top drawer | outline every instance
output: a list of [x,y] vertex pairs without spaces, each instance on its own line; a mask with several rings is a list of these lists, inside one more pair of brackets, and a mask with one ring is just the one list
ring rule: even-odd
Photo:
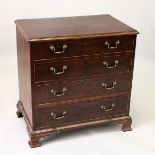
[[34,60],[47,59],[53,59],[69,57],[73,57],[86,56],[90,55],[107,53],[112,52],[132,51],[134,50],[134,46],[135,36],[124,36],[120,37],[113,37],[99,38],[89,39],[69,40],[56,40],[45,42],[37,42],[32,44],[33,52],[33,58]]

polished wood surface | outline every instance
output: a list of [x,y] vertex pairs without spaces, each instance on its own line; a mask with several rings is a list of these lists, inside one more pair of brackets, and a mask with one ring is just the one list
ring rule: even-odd
[[[120,37],[115,36],[113,37],[104,37],[92,39],[80,39],[82,38],[75,40],[68,39],[62,40],[54,40],[46,42],[36,42],[32,44],[33,52],[33,58],[36,60],[57,59],[69,57],[77,57],[94,55],[98,55],[106,53],[119,52],[126,52],[124,51],[132,52],[134,49],[135,36],[118,36]],[[119,40],[118,48],[114,49],[109,49],[107,45],[105,45],[106,40],[112,46],[117,46],[115,45],[118,40]],[[67,47],[63,53],[57,53],[57,51],[63,51],[63,46],[66,45],[67,45]],[[53,45],[55,47],[55,51],[54,51],[49,48]]]
[[29,134],[30,138],[29,143],[31,147],[35,147],[40,146],[39,140],[43,137],[55,132],[66,131],[83,127],[95,125],[107,124],[111,123],[116,124],[120,124],[122,127],[122,131],[127,131],[131,130],[132,119],[129,115],[131,90],[134,65],[135,51],[137,31],[108,15],[101,15],[97,16],[75,17],[44,19],[16,20],[17,30],[17,47],[18,59],[19,81],[19,100],[17,106],[17,116],[20,117],[24,116]]
[[[119,54],[102,55],[91,57],[86,57],[82,59],[73,58],[75,59],[73,59],[67,58],[63,60],[59,61],[60,60],[50,61],[38,61],[34,63],[34,73],[35,71],[34,77],[34,81],[38,83],[38,82],[47,81],[60,80],[60,79],[64,81],[72,79],[82,79],[91,77],[91,76],[107,74],[114,74],[132,71],[133,67],[133,54],[131,53],[123,53]],[[63,68],[64,66],[68,67],[64,70]],[[56,74],[60,72],[64,72],[61,74]],[[50,69],[53,68],[55,69],[55,71]],[[114,63],[117,61],[117,64]]]
[[89,120],[79,122],[75,124],[67,125],[59,127],[52,128],[54,127],[40,129],[32,130],[31,125],[30,125],[25,112],[24,110],[21,102],[18,102],[17,106],[18,110],[21,114],[23,114],[25,120],[27,125],[27,128],[30,138],[29,144],[31,148],[39,147],[41,146],[40,139],[43,137],[49,136],[49,135],[54,133],[57,134],[61,132],[63,132],[77,129],[87,127],[95,126],[100,125],[113,124],[121,126],[121,128],[123,132],[130,131],[132,130],[131,126],[132,120],[130,116],[124,116],[111,118],[105,119],[106,118],[100,119],[102,118],[96,119],[94,121],[94,119],[87,121]]
[[[101,76],[97,78],[82,80],[75,82],[60,82],[53,84],[53,82],[47,83],[41,85],[37,84],[37,85],[33,87],[33,99],[35,104],[44,104],[48,103],[54,104],[54,102],[57,102],[71,100],[76,99],[87,98],[91,97],[100,96],[105,97],[103,96],[110,97],[117,94],[126,93],[130,92],[131,85],[131,81],[132,75],[123,73],[125,74],[117,75],[110,77]],[[51,90],[55,91],[56,93],[55,95]],[[66,88],[66,91],[63,92],[63,89]],[[105,87],[104,84],[107,85],[108,88]],[[114,82],[116,82],[117,83],[113,85]]]
[[[67,125],[82,121],[100,118],[106,118],[119,117],[123,116],[128,115],[128,96],[119,96],[121,97],[116,97],[108,99],[100,99],[93,101],[83,102],[71,105],[58,106],[60,105],[58,104],[57,106],[50,108],[44,109],[46,108],[37,110],[36,115],[37,119],[36,126],[37,128],[42,127],[50,127],[50,126],[54,127],[58,127]],[[106,108],[104,110],[102,107],[102,106]],[[111,106],[114,105],[114,107]]]
[[87,37],[92,36],[102,36],[115,35],[113,36],[120,35],[130,35],[137,34],[138,32],[132,28],[121,22],[113,17],[109,15],[96,15],[92,16],[86,16],[72,17],[52,18],[33,19],[15,20],[16,24],[21,31],[22,31],[24,36],[26,37],[28,41],[48,40],[52,40],[56,38],[58,39],[71,38],[82,38],[83,36]]
[[31,99],[32,99],[31,82],[31,78],[30,74],[31,70],[30,65],[31,61],[30,54],[30,46],[23,36],[22,36],[21,32],[17,29],[17,47],[18,65],[18,72],[19,90],[19,99],[23,104],[24,102],[23,106],[27,115],[29,121],[32,126],[33,126],[33,119],[32,112],[33,112],[32,108],[32,104]]

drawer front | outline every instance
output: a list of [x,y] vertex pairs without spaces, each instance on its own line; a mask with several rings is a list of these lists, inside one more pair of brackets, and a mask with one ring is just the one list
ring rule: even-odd
[[91,55],[98,54],[108,53],[115,52],[128,51],[132,51],[134,50],[134,46],[135,36],[128,36],[126,37],[114,37],[100,38],[90,39],[70,40],[56,40],[45,42],[34,43],[32,44],[33,52],[33,58],[34,60],[47,59],[54,59],[68,57],[75,57]]
[[117,97],[104,99],[100,99],[91,101],[87,101],[79,103],[75,103],[71,105],[59,105],[52,107],[36,109],[36,126],[37,128],[42,127],[49,127],[47,126],[57,127],[62,126],[68,124],[73,124],[79,122],[95,119],[104,118],[117,117],[125,115],[128,115],[128,104],[129,100],[128,96],[121,96]]
[[91,75],[91,74],[95,75],[99,74],[112,74],[116,73],[129,72],[133,70],[133,58],[132,54],[126,54],[118,55],[114,54],[116,55],[105,55],[98,57],[94,57],[93,59],[89,59],[85,60],[86,72],[87,75]]
[[102,55],[99,57],[90,58],[80,59],[76,59],[60,61],[51,62],[43,63],[35,63],[34,70],[35,70],[35,74],[34,81],[37,82],[41,81],[60,80],[65,80],[68,78],[74,78],[81,79],[88,76],[107,74],[112,74],[116,73],[127,72],[132,71],[133,67],[132,55],[130,54],[114,55],[110,54],[112,55]]
[[125,75],[120,75],[108,77],[103,77],[91,79],[89,79],[77,82],[66,82],[62,83],[60,82],[56,84],[49,83],[44,85],[38,85],[34,86],[33,91],[34,100],[32,101],[36,104],[40,104],[53,103],[63,101],[67,101],[77,99],[93,97],[100,96],[108,97],[111,96],[118,94],[126,93],[130,91],[132,75],[128,74],[123,74]]
[[43,63],[36,63],[34,67],[35,73],[34,81],[36,82],[43,81],[58,80],[63,79],[63,80],[67,78],[72,78],[80,76],[84,76],[85,74],[85,68],[84,61],[82,60],[77,60],[73,61],[68,60],[64,61],[59,61]]

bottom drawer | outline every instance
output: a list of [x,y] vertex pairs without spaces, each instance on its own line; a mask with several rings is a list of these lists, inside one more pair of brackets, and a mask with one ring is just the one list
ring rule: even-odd
[[126,115],[128,115],[128,110],[129,98],[127,95],[123,95],[123,96],[116,97],[103,99],[99,99],[91,101],[87,101],[78,103],[74,103],[65,105],[59,105],[51,107],[45,108],[41,107],[38,109],[36,109],[36,128],[45,127],[58,127],[68,124],[73,124],[79,122],[88,120],[92,119],[103,118],[116,117]]

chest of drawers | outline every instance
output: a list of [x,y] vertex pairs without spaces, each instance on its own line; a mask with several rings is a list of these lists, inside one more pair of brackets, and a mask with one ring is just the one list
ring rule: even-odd
[[113,124],[121,125],[123,131],[127,131],[131,130],[131,118],[129,114],[130,101],[134,63],[136,39],[138,32],[132,28],[128,26],[109,15],[98,15],[94,16],[71,17],[44,19],[28,19],[15,21],[17,30],[17,44],[18,64],[19,86],[19,100],[17,106],[17,116],[20,117],[24,116],[30,138],[29,143],[31,147],[35,147],[40,146],[40,139],[52,133],[56,133],[84,127],[96,125]]

